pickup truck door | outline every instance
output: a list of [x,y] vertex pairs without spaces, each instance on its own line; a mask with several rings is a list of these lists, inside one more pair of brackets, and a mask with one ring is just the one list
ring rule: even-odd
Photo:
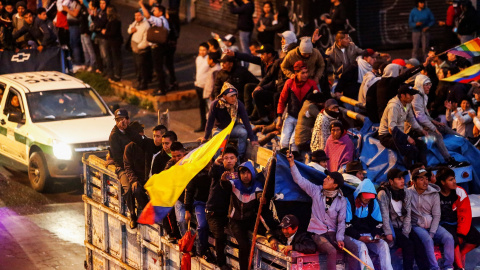
[[[26,148],[26,138],[25,117],[24,101],[19,91],[10,86],[6,94],[6,99],[3,108],[1,108],[0,123],[0,133],[4,136],[0,136],[2,143],[2,151],[9,157],[22,163],[25,163],[27,153]],[[21,112],[21,119],[18,121],[9,120],[10,113],[14,111]]]

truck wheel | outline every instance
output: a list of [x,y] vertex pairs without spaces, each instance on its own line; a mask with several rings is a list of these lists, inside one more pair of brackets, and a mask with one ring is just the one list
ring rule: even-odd
[[49,178],[49,174],[48,169],[46,165],[45,159],[42,152],[35,152],[30,155],[28,170],[28,175],[32,188],[38,192],[42,192],[46,191],[48,184]]

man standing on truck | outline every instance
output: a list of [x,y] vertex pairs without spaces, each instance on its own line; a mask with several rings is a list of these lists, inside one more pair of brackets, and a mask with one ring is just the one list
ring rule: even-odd
[[[126,201],[127,205],[134,206],[132,193],[131,186],[124,168],[124,152],[126,145],[130,143],[131,139],[127,134],[127,128],[130,122],[127,110],[123,109],[117,109],[114,114],[116,124],[112,130],[109,139],[109,143],[111,152],[111,156],[114,162],[115,168],[115,172],[122,186],[123,192],[122,196],[125,196]],[[136,223],[136,215],[131,215],[130,227]],[[134,214],[134,207],[133,208],[133,213],[131,210],[131,214]]]
[[[124,156],[124,164],[125,172],[128,178],[133,199],[128,201],[132,203],[127,205],[130,212],[132,219],[129,227],[133,229],[137,227],[136,217],[140,216],[140,214],[149,201],[149,199],[144,188],[145,183],[148,179],[145,175],[146,162],[145,157],[145,152],[140,145],[132,141],[125,147]],[[131,129],[142,137],[144,134],[144,126],[135,120],[129,127]],[[135,199],[138,205],[137,212],[135,212]]]

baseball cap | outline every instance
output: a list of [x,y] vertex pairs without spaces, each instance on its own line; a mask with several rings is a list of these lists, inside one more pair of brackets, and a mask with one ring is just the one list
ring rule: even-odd
[[393,168],[389,170],[387,174],[387,179],[390,180],[390,179],[399,178],[404,176],[408,174],[408,171],[402,171],[396,168]]
[[299,71],[303,69],[303,68],[307,68],[307,66],[304,61],[298,60],[300,61],[295,62],[294,67],[294,71]]
[[228,41],[232,43],[235,43],[236,42],[236,38],[231,34],[229,34],[225,36],[221,39],[224,41]]
[[415,67],[420,65],[420,63],[418,59],[414,58],[412,58],[405,60],[405,63],[408,64],[415,66]]
[[264,44],[266,45],[262,45],[260,49],[255,51],[260,54],[265,53],[273,53],[271,54],[275,53],[275,51],[274,47],[270,44]]
[[376,194],[372,193],[364,192],[362,193],[361,193],[363,197],[363,198],[368,199],[374,199],[376,196]]
[[216,97],[218,98],[224,95],[228,96],[237,95],[238,93],[237,89],[234,86],[227,82],[225,82],[221,90],[219,95]]
[[406,65],[405,60],[401,59],[395,59],[391,62],[394,64],[397,64],[403,67],[407,66]]
[[421,176],[424,176],[428,174],[426,173],[428,173],[426,169],[420,168],[415,169],[412,173],[412,179],[414,180]]
[[313,152],[311,157],[313,162],[325,161],[329,160],[329,159],[326,154],[324,150],[317,150]]
[[233,56],[225,55],[224,54],[220,60],[220,62],[233,62],[231,63],[235,62],[235,57]]
[[299,226],[299,221],[297,217],[291,214],[287,214],[289,215],[284,216],[280,224],[278,225],[282,228],[286,228],[290,227],[295,228]]
[[411,86],[406,84],[405,84],[401,86],[400,87],[398,91],[398,94],[407,94],[414,95],[420,93]]
[[367,56],[373,57],[377,55],[377,54],[373,49],[367,48],[367,50],[366,48],[362,54],[363,57],[369,57]]
[[122,118],[128,118],[128,111],[125,109],[117,109],[114,114],[115,118],[115,119]]

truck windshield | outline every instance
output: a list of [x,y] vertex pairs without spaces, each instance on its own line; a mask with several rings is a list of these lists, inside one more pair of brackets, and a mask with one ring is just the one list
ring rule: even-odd
[[38,92],[28,93],[27,96],[28,107],[32,121],[33,122],[40,122],[64,120],[79,118],[86,118],[106,116],[110,115],[109,111],[94,90],[87,88],[79,89],[57,90]]

